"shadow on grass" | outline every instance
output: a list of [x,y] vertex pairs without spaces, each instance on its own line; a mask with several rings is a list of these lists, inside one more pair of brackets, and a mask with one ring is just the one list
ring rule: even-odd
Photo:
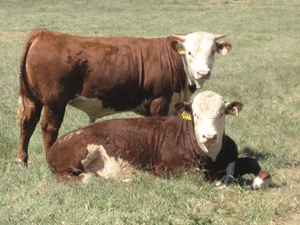
[[240,151],[240,155],[243,155],[247,157],[251,157],[256,159],[259,160],[264,160],[270,158],[276,158],[276,155],[275,154],[265,153],[264,154],[254,150],[248,147],[245,148]]
[[241,158],[242,156],[254,158],[258,160],[259,161],[268,161],[277,166],[277,167],[282,166],[286,166],[291,167],[289,166],[296,167],[300,167],[300,162],[295,160],[286,158],[286,157],[281,155],[277,155],[273,153],[262,153],[256,150],[254,150],[248,147],[247,147],[238,152]]

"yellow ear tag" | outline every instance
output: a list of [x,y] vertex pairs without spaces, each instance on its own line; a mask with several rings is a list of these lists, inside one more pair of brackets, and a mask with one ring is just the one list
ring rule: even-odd
[[186,111],[185,110],[182,114],[183,119],[188,120],[192,120],[190,113],[189,113]]
[[178,51],[178,53],[182,55],[185,54],[185,50],[184,52],[179,46]]

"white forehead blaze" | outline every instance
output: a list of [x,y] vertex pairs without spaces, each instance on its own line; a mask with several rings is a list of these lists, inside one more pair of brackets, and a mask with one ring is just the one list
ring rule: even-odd
[[208,57],[211,53],[212,50],[215,50],[216,46],[215,42],[215,38],[213,34],[201,32],[197,32],[195,33],[194,33],[187,35],[186,40],[184,43],[184,44],[188,54],[189,52],[187,51],[189,51],[196,56],[197,55],[202,54],[207,56]]
[[223,99],[224,98],[214,92],[206,91],[197,95],[193,100],[192,109],[195,116],[196,113],[197,117],[206,117],[213,118],[219,115],[221,111],[222,112],[225,112],[225,104]]

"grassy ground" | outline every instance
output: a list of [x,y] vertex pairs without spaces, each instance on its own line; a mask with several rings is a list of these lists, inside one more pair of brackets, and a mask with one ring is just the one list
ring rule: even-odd
[[[280,224],[291,218],[297,222],[297,216],[300,212],[300,156],[299,152],[300,110],[299,42],[300,34],[300,4],[298,0],[283,1],[277,0],[247,1],[231,0],[157,0],[153,1],[119,0],[106,1],[90,0],[39,1],[35,0],[1,0],[0,5],[0,152],[0,172],[1,176],[0,189],[0,224],[7,224],[251,224]],[[254,177],[245,177],[245,186],[234,183],[222,190],[199,180],[197,173],[189,172],[176,179],[157,178],[146,172],[138,172],[131,183],[123,183],[111,180],[95,179],[87,187],[83,184],[59,184],[54,180],[45,160],[40,127],[36,129],[29,148],[29,167],[25,169],[18,168],[14,162],[18,149],[19,129],[16,123],[16,113],[18,93],[19,58],[24,40],[30,31],[42,27],[57,31],[86,36],[164,36],[179,33],[189,33],[201,30],[217,34],[228,33],[226,40],[233,44],[233,50],[225,57],[218,55],[215,65],[213,78],[205,84],[203,90],[211,90],[220,94],[229,101],[238,100],[244,103],[244,109],[237,118],[228,117],[226,123],[226,132],[236,140],[242,156],[248,155],[258,159],[261,165],[273,175],[273,182],[270,189],[261,191],[252,191],[246,181]],[[88,117],[83,113],[68,106],[60,135],[88,124]],[[119,114],[107,118],[135,116],[133,114]]]

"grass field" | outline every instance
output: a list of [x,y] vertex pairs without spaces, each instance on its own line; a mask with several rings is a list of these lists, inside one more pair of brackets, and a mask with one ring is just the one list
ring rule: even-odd
[[[299,0],[242,0],[159,0],[149,1],[127,0],[61,0],[1,0],[0,5],[0,159],[0,224],[283,224],[299,223],[300,205],[300,67],[300,4]],[[31,31],[38,28],[46,28],[56,31],[85,36],[164,36],[180,33],[190,33],[201,30],[217,34],[229,34],[225,39],[233,44],[232,51],[226,56],[217,55],[213,72],[213,78],[206,83],[202,90],[212,90],[223,96],[227,101],[237,100],[244,103],[244,107],[238,118],[226,117],[226,132],[237,142],[241,156],[251,156],[258,159],[260,164],[272,174],[273,178],[271,189],[254,191],[246,184],[233,183],[225,189],[219,189],[213,185],[200,181],[197,173],[193,172],[186,173],[175,179],[167,179],[153,176],[146,172],[137,172],[131,184],[112,180],[95,179],[87,186],[80,183],[68,184],[56,183],[46,163],[40,126],[36,129],[29,147],[29,167],[23,170],[14,163],[19,143],[19,128],[16,123],[16,114],[18,95],[19,58],[24,40]],[[88,118],[84,113],[69,106],[61,129],[60,135],[88,124]],[[136,116],[131,113],[124,113],[105,118],[127,117]],[[252,176],[246,176],[244,181],[251,180]]]

